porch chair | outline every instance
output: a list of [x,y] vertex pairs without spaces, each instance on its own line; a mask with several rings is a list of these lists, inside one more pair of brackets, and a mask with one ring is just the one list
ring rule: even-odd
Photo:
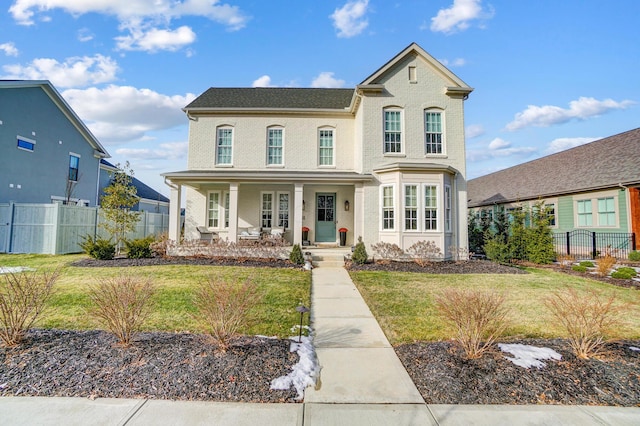
[[200,236],[200,241],[207,242],[205,243],[210,243],[218,239],[218,234],[215,232],[210,230],[205,226],[197,226],[197,231],[199,232]]

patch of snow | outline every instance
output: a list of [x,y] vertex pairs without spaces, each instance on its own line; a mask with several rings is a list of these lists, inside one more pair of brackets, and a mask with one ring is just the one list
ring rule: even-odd
[[27,267],[20,267],[22,266],[16,267],[1,267],[0,265],[0,274],[12,274],[19,273],[27,271],[34,271],[35,269]]
[[636,352],[640,352],[640,348],[632,346],[631,346],[628,348],[632,351]]
[[320,369],[312,342],[312,337],[302,336],[301,343],[298,343],[298,336],[290,337],[291,342],[290,352],[297,352],[299,359],[298,363],[293,366],[291,371],[288,375],[279,377],[272,380],[270,387],[273,390],[288,390],[293,386],[297,392],[297,396],[296,400],[302,400],[304,397],[304,391],[306,387],[315,385],[317,379],[319,375]]
[[505,356],[505,358],[509,360],[516,365],[527,368],[535,367],[539,369],[547,365],[540,360],[552,359],[559,360],[563,357],[559,353],[549,348],[518,344],[498,344],[499,348],[504,352],[510,353],[514,356],[513,358]]

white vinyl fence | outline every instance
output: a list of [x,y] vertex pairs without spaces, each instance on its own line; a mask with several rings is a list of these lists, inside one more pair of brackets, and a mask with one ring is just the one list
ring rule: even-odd
[[[22,253],[59,254],[78,253],[83,251],[80,246],[85,236],[110,238],[99,225],[105,220],[99,208],[93,207],[70,206],[59,204],[12,204],[0,204],[0,253]],[[142,212],[135,231],[127,234],[128,239],[143,238],[150,235],[159,235],[168,231],[169,216],[166,214]]]

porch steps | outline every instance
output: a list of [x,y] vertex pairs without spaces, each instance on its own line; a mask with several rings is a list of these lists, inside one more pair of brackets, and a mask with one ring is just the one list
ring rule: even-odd
[[304,249],[303,247],[303,254],[311,253],[312,261],[314,268],[323,267],[344,267],[344,259],[345,255],[350,254],[352,250],[343,248],[322,248]]

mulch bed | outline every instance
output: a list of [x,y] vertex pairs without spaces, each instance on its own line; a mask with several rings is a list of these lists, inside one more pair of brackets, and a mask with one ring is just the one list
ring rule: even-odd
[[[225,354],[202,335],[162,333],[141,333],[131,348],[117,346],[115,337],[102,331],[31,330],[24,345],[14,348],[0,348],[0,395],[109,397],[253,402],[295,402],[296,391],[271,391],[269,386],[272,379],[288,374],[298,359],[297,354],[289,352],[289,341],[254,337],[242,337]],[[512,364],[497,347],[479,359],[467,360],[453,342],[418,342],[395,347],[398,355],[427,403],[438,404],[580,404],[640,406],[640,353],[631,351],[628,346],[640,347],[640,341],[609,343],[599,359],[581,360],[573,356],[566,341],[558,339],[529,339],[509,342],[552,348],[562,355],[561,361],[549,360],[543,369],[525,369]],[[364,265],[350,265],[350,270],[379,270],[436,273],[527,273],[520,269],[480,260],[465,262],[438,262],[423,268],[411,262],[371,263]],[[76,266],[111,266],[179,264],[297,267],[286,262],[237,262],[228,260],[196,258],[155,259],[99,261],[89,259],[76,262]]]
[[44,396],[136,398],[253,402],[293,402],[297,394],[295,390],[275,391],[269,389],[272,379],[288,374],[298,359],[298,354],[289,352],[290,342],[286,340],[252,337],[238,339],[226,352],[221,352],[202,335],[163,333],[140,333],[132,346],[126,348],[118,345],[115,337],[108,332],[99,331],[31,330],[24,344],[14,348],[0,347],[0,396]]
[[534,368],[527,369],[515,365],[503,356],[512,356],[501,352],[496,345],[494,350],[477,359],[465,359],[461,350],[451,342],[419,343],[406,344],[394,348],[426,402],[430,404],[547,404],[640,406],[640,353],[630,350],[629,346],[640,347],[640,342],[620,342],[607,344],[601,356],[597,359],[581,360],[573,355],[567,342],[559,339],[528,339],[510,343],[520,343],[553,349],[562,355],[562,361],[545,360],[546,366],[540,369]]
[[[599,281],[615,286],[627,288],[632,288],[640,290],[640,282],[632,279],[618,279],[607,276],[602,276],[588,271],[584,272],[575,271],[568,266],[561,266],[557,264],[545,265],[523,264],[523,266],[529,266],[544,269],[551,269],[557,272]],[[629,266],[639,266],[634,263]]]
[[83,267],[117,267],[140,266],[179,265],[227,266],[260,267],[287,268],[298,269],[302,266],[294,264],[287,260],[277,259],[249,259],[219,258],[197,257],[156,257],[152,258],[133,259],[123,258],[117,258],[110,260],[100,260],[91,258],[87,258],[76,261],[71,264],[72,266]]

